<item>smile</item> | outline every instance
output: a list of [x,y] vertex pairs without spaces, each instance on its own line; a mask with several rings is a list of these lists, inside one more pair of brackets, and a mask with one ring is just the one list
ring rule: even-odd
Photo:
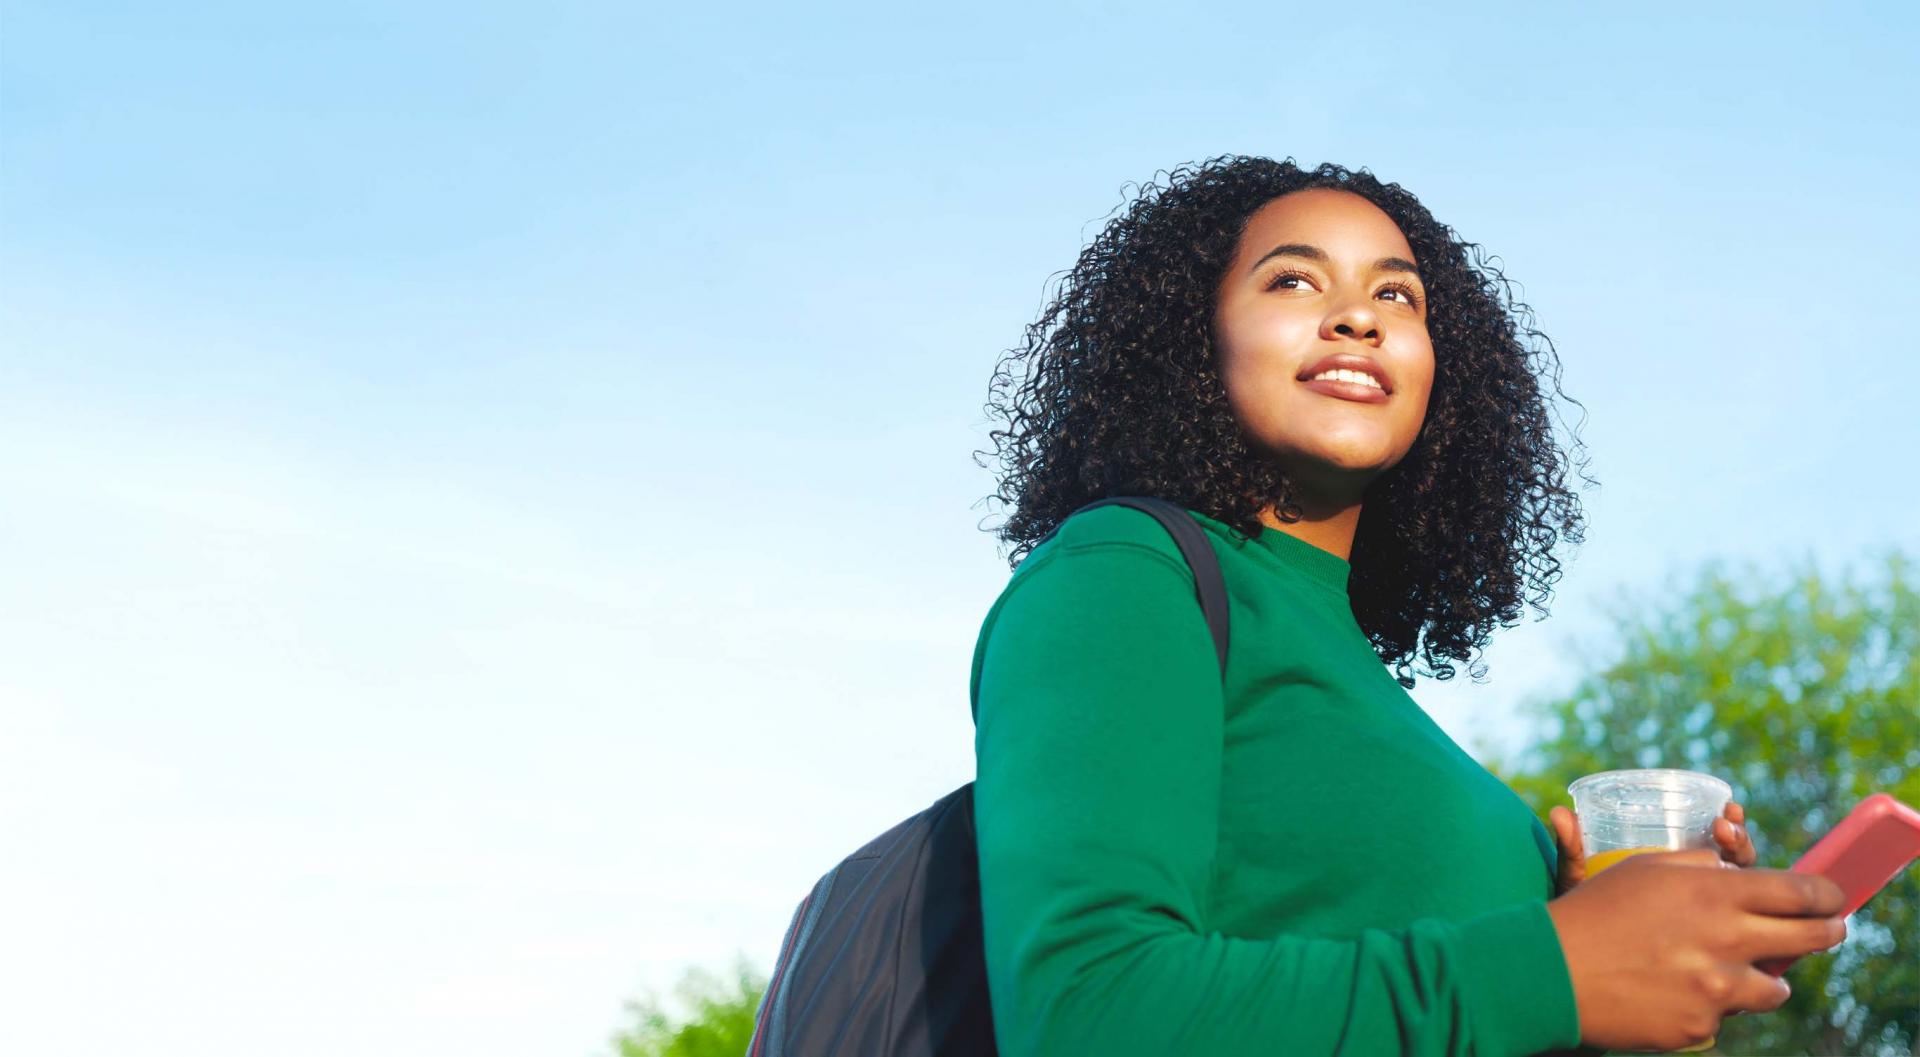
[[1380,388],[1363,383],[1325,379],[1313,379],[1301,383],[1306,387],[1323,395],[1356,402],[1380,404],[1388,401],[1388,395]]

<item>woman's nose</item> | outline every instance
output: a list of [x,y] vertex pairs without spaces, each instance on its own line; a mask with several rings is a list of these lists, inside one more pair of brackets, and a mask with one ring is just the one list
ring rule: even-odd
[[1378,317],[1368,302],[1358,299],[1347,299],[1323,318],[1319,336],[1326,341],[1350,337],[1376,346],[1382,341]]

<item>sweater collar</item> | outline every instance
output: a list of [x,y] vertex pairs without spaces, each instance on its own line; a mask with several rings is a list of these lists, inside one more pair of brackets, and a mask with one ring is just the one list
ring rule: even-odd
[[[1252,538],[1252,542],[1275,557],[1284,565],[1305,577],[1346,597],[1352,568],[1348,560],[1280,530],[1262,524],[1259,534]],[[1193,512],[1221,535],[1237,541],[1238,537],[1227,525],[1199,512]]]

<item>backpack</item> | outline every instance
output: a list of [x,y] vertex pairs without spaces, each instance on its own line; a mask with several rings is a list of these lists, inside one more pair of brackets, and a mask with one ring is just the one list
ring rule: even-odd
[[[985,967],[971,781],[870,841],[823,875],[795,910],[757,1013],[746,1057],[979,1057],[997,1054]],[[1224,676],[1229,635],[1226,589],[1217,558],[1203,530],[1184,509],[1163,499],[1115,496],[1086,505],[1074,513],[1116,503],[1153,515],[1173,536],[1191,570]]]

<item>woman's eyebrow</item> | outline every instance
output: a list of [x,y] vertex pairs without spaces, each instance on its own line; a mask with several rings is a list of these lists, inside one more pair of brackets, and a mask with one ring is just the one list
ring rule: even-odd
[[[1330,257],[1324,250],[1310,244],[1290,243],[1277,246],[1265,254],[1249,268],[1249,273],[1255,271],[1268,260],[1281,256],[1297,257],[1323,264],[1329,263]],[[1373,270],[1411,273],[1418,279],[1418,267],[1404,258],[1389,256],[1376,260],[1372,266]]]

